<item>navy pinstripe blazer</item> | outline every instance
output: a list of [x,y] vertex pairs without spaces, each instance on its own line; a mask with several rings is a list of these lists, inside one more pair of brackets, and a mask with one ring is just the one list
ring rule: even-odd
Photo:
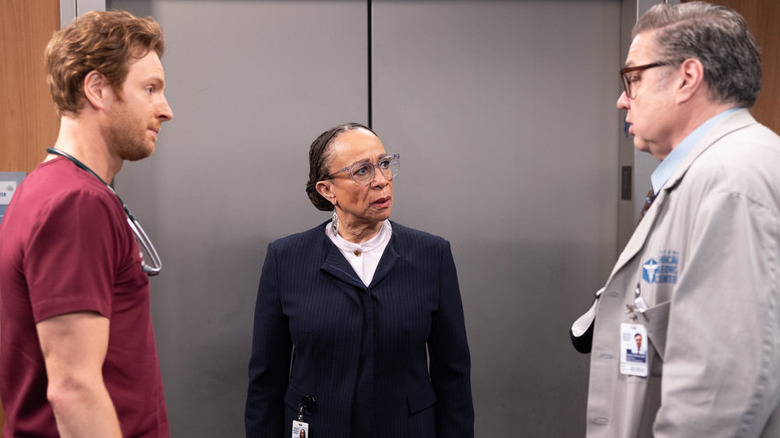
[[315,438],[347,438],[355,435],[354,426],[362,419],[371,424],[371,438],[472,437],[474,419],[470,383],[470,358],[456,271],[449,243],[444,239],[392,222],[392,235],[369,287],[364,285],[345,258],[325,234],[323,224],[305,232],[279,239],[269,245],[261,276],[256,306],[245,420],[247,437],[290,437],[292,421],[296,418],[301,400],[306,395],[314,397],[317,406],[304,412],[310,435]]

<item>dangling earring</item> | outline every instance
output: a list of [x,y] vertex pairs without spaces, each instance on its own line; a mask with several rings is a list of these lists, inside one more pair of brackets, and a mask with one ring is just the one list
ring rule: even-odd
[[339,224],[338,216],[336,210],[334,209],[332,217],[332,226],[334,233],[334,234],[338,234]]

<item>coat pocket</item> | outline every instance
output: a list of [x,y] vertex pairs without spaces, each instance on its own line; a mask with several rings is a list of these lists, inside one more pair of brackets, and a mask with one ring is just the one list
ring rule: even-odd
[[654,347],[656,352],[662,361],[664,360],[667,331],[670,307],[670,301],[663,303],[647,309],[644,313],[646,320],[647,333],[649,340]]
[[407,424],[407,436],[415,438],[418,437],[436,437],[436,410],[434,409],[437,399],[436,394],[432,386],[428,385],[427,387],[407,395],[407,400],[409,411],[409,420]]
[[410,394],[407,397],[408,406],[410,415],[426,409],[434,405],[437,399],[433,387],[430,385],[423,389]]

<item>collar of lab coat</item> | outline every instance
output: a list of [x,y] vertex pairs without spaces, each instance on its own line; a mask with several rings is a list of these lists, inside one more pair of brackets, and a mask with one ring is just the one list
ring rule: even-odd
[[644,246],[647,238],[658,217],[658,212],[662,210],[660,206],[667,202],[669,195],[681,182],[690,167],[702,153],[725,136],[735,131],[757,123],[746,108],[735,111],[704,135],[677,170],[661,189],[653,202],[653,204],[635,230],[613,269],[608,282],[624,266],[631,261]]

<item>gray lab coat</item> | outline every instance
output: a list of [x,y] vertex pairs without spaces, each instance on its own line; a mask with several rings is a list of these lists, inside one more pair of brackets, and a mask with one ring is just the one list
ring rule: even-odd
[[[746,109],[739,109],[707,133],[661,190],[620,256],[598,302],[592,351],[587,416],[587,437],[631,438],[636,437],[780,437],[780,137],[755,121]],[[647,327],[649,377],[626,376],[619,373],[620,323],[642,323]],[[634,321],[627,305],[633,305],[637,283],[649,309]]]

